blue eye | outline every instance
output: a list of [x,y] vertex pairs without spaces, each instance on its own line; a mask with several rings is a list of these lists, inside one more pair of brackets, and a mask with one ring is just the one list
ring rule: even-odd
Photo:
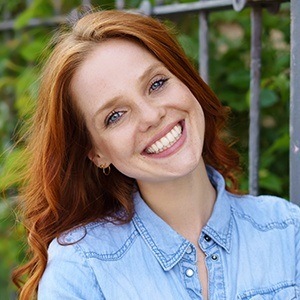
[[108,116],[106,119],[105,123],[107,126],[114,123],[117,123],[125,112],[123,111],[112,111]]
[[168,79],[164,78],[160,79],[154,82],[150,87],[149,92],[152,92],[157,90],[161,88]]

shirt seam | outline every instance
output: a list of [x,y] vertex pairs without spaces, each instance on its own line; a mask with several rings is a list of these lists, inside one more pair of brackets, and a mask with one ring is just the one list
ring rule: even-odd
[[296,221],[295,219],[291,217],[284,219],[280,221],[274,221],[268,222],[264,224],[260,224],[255,221],[250,215],[243,213],[240,212],[233,208],[232,207],[232,211],[234,215],[248,222],[253,225],[253,227],[261,231],[268,231],[274,229],[285,229],[289,226],[292,225],[296,225]]
[[75,248],[75,253],[83,262],[83,263],[87,265],[89,269],[94,282],[94,285],[95,289],[99,291],[101,298],[101,299],[105,300],[105,298],[101,288],[97,280],[97,278],[93,269],[85,255],[85,254],[81,246],[77,243],[72,245],[71,246]]

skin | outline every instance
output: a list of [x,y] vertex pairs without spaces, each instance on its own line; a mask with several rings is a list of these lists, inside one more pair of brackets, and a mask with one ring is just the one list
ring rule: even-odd
[[[207,272],[205,264],[205,255],[197,244],[202,229],[211,215],[216,195],[215,191],[208,178],[202,156],[203,141],[205,127],[203,111],[200,105],[188,88],[163,65],[160,61],[139,45],[133,42],[120,39],[113,39],[102,43],[87,57],[76,72],[71,83],[71,94],[76,104],[82,112],[93,141],[93,147],[88,156],[97,166],[113,164],[119,171],[128,176],[136,179],[142,196],[151,209],[156,213],[178,232],[193,243],[197,247],[199,277],[202,286],[204,299],[207,299]],[[179,139],[169,148],[161,153],[149,154],[145,150],[155,142],[164,136],[178,123],[182,128],[182,133]]]

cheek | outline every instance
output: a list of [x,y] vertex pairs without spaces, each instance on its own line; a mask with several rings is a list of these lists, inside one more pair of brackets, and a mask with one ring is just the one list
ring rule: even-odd
[[[191,92],[186,86],[182,86],[184,87],[180,90],[181,93],[178,91],[176,100],[177,99],[178,99],[182,108],[183,109],[190,112],[202,111],[202,107],[201,106],[195,97]],[[177,96],[180,95],[180,97]]]
[[198,124],[201,135],[201,138],[203,138],[205,129],[205,120],[204,113],[202,107],[198,104],[196,108],[195,107],[196,115],[196,119],[198,120]]
[[109,159],[112,163],[120,161],[125,161],[129,159],[133,152],[132,139],[128,137],[129,136],[125,134],[122,134],[118,135],[113,135],[108,138],[103,138],[97,142],[97,147],[102,154],[104,156]]
[[204,123],[205,118],[204,117],[204,113],[202,107],[198,102],[198,100],[195,105],[195,110],[197,113],[197,114],[201,121],[202,122]]

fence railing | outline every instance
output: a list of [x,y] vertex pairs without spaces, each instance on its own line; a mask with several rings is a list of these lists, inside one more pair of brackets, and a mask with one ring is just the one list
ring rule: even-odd
[[[174,14],[199,13],[199,72],[203,79],[208,83],[209,77],[209,48],[208,44],[209,28],[208,16],[215,11],[227,9],[232,9],[238,12],[247,7],[251,8],[251,66],[250,97],[249,152],[249,189],[250,193],[256,195],[259,191],[258,176],[260,151],[259,147],[260,135],[260,90],[261,68],[261,43],[262,21],[262,9],[266,9],[273,13],[278,11],[281,3],[289,1],[287,0],[199,0],[198,2],[180,3],[165,5],[159,0],[157,0],[154,6],[147,0],[143,0],[138,9],[149,15],[167,17]],[[300,0],[290,0],[291,14],[291,53],[290,107],[290,200],[300,206],[300,94],[296,89],[300,82]],[[66,17],[58,15],[48,19],[34,19],[29,21],[28,26],[32,27],[41,25],[50,26],[65,22]],[[0,23],[0,31],[4,31],[12,29],[14,24],[13,20],[7,20]],[[115,5],[117,9],[124,9],[125,5],[124,0],[115,0]],[[82,5],[91,5],[91,1],[87,0],[83,0]]]
[[291,90],[290,105],[290,200],[300,205],[300,93],[296,89],[300,82],[300,0],[291,0],[291,77],[290,86]]

